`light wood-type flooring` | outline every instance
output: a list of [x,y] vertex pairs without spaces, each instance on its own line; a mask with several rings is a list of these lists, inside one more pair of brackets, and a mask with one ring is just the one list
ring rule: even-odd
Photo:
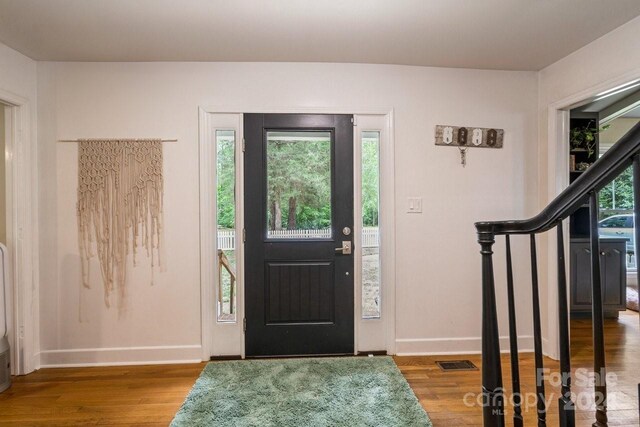
[[[42,369],[30,375],[15,378],[11,389],[0,395],[0,425],[26,426],[31,425],[51,426],[58,425],[131,425],[139,426],[168,425],[205,364],[143,366],[48,369]],[[470,359],[480,368],[480,355],[463,356],[413,357],[394,357],[397,364],[436,426],[482,426],[481,408],[473,402],[480,389],[480,371],[442,372],[435,364],[435,360]],[[621,314],[620,319],[605,321],[608,370],[617,375],[615,384],[609,384],[610,402],[609,413],[610,426],[638,426],[638,384],[640,380],[640,331],[638,313],[628,311]],[[589,319],[575,319],[571,321],[573,370],[592,368],[591,324]],[[534,377],[533,354],[520,354],[521,376],[524,393],[534,393]],[[547,418],[549,426],[558,426],[557,415],[559,388],[547,383],[547,398],[553,396]],[[575,377],[573,390],[584,404],[590,400],[591,388],[583,384]],[[593,412],[587,408],[577,411],[577,426],[591,426]],[[531,402],[525,413],[525,425],[536,425],[536,406]],[[507,389],[510,385],[508,354],[503,357],[504,382]],[[558,364],[545,357],[545,364],[554,372],[558,372]]]

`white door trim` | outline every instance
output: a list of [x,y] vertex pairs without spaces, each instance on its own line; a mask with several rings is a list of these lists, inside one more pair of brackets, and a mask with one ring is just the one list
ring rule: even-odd
[[[201,309],[202,359],[209,360],[211,356],[243,356],[244,352],[243,326],[242,321],[244,314],[244,272],[243,268],[244,250],[241,231],[244,227],[243,208],[243,158],[242,154],[243,132],[242,114],[234,113],[210,113],[200,108],[200,147],[199,152],[200,174],[200,197]],[[217,188],[216,151],[215,134],[217,130],[233,130],[235,134],[236,174],[236,216],[235,239],[236,271],[236,322],[219,322],[216,307],[218,269],[217,256],[217,201],[213,189]]]
[[[394,150],[392,126],[394,113],[384,114],[355,115],[356,123],[354,135],[354,235],[355,249],[354,258],[355,280],[355,353],[361,352],[385,350],[388,354],[395,354],[395,280],[396,276],[395,265],[395,189]],[[362,227],[361,196],[361,134],[366,131],[380,131],[380,211],[379,216],[380,244],[381,314],[380,318],[364,319],[362,315],[362,258],[361,245]]]
[[[548,115],[547,130],[548,161],[547,166],[548,181],[547,192],[547,202],[539,207],[543,208],[569,185],[569,172],[568,151],[566,143],[569,130],[569,110],[574,107],[591,99],[604,92],[632,81],[640,79],[640,70],[633,71],[594,85],[548,105],[547,110]],[[559,320],[558,315],[557,272],[557,244],[555,236],[549,233],[550,238],[547,239],[547,281],[548,287],[547,298],[548,315],[547,313],[548,331],[544,343],[545,354],[554,359],[558,359],[559,355],[558,328]],[[566,271],[570,273],[569,262],[569,245],[565,244]],[[564,223],[565,238],[569,238],[568,220]],[[567,277],[567,291],[570,296],[570,277]]]
[[[225,355],[215,349],[226,334],[219,335],[220,325],[215,324],[216,315],[213,294],[215,275],[212,275],[206,263],[215,255],[215,244],[209,240],[215,228],[209,221],[215,211],[215,203],[210,194],[205,194],[210,187],[215,170],[211,154],[204,145],[211,145],[213,128],[210,120],[214,115],[256,113],[284,113],[332,114],[379,115],[385,117],[387,138],[381,154],[381,216],[387,219],[381,226],[385,248],[381,257],[384,287],[383,327],[385,331],[386,349],[388,354],[395,354],[395,194],[394,181],[395,177],[394,160],[394,108],[361,107],[266,107],[228,106],[203,106],[199,107],[200,121],[200,197],[201,251],[201,322],[203,360],[208,360],[211,355]],[[242,150],[236,150],[237,156],[237,187],[236,213],[237,231],[244,227],[242,168],[243,162]],[[240,297],[244,294],[244,281],[239,277],[237,282],[238,290],[238,316],[237,327],[241,327],[244,314],[244,304]],[[356,297],[354,314],[356,326],[360,321],[360,302]],[[242,140],[242,123],[241,120],[236,134],[239,144]],[[244,357],[244,337],[242,332],[241,339],[241,357]],[[354,280],[354,287],[361,285]],[[359,348],[356,340],[354,350]],[[237,271],[241,270],[240,263]]]
[[13,284],[7,297],[9,303],[9,331],[12,348],[12,373],[20,375],[29,373],[39,368],[38,354],[39,350],[39,279],[38,256],[38,214],[37,155],[35,138],[31,133],[30,105],[27,99],[8,91],[0,90],[0,103],[7,105],[10,110],[5,153],[6,168],[7,226],[7,245],[10,258],[10,280]]

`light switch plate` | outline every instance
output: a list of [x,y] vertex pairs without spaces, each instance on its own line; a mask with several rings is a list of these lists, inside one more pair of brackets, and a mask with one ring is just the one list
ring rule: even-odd
[[422,213],[422,198],[420,197],[412,197],[408,198],[408,208],[407,212],[410,213]]

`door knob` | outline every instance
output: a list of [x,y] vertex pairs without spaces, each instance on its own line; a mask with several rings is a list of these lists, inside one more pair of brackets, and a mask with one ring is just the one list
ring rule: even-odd
[[342,241],[342,246],[338,248],[335,248],[336,253],[340,253],[344,255],[350,255],[352,252],[352,242],[350,241]]

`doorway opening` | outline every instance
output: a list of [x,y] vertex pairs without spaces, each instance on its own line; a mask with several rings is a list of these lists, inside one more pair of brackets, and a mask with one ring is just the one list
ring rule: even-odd
[[[634,232],[634,204],[631,166],[598,192],[598,231],[600,239],[604,312],[607,318],[617,318],[628,310],[627,316],[637,315],[638,305],[637,269]],[[640,88],[633,84],[628,87],[597,98],[570,110],[570,119],[568,141],[570,182],[577,180],[595,161],[617,143],[633,127],[640,122]],[[591,317],[591,289],[589,241],[589,206],[582,206],[570,219],[570,298],[572,318]]]
[[[621,396],[629,387],[636,389],[638,380],[634,378],[633,367],[626,361],[634,359],[640,347],[640,317],[638,311],[638,276],[634,227],[634,205],[639,202],[633,198],[632,172],[630,167],[599,191],[597,195],[602,298],[604,311],[604,337],[607,365],[615,367],[616,380],[608,382],[609,396],[613,402],[615,395]],[[635,82],[618,87],[575,105],[568,112],[568,126],[564,140],[567,163],[564,170],[568,171],[570,183],[578,180],[590,166],[616,144],[624,143],[623,136],[640,121],[640,85]],[[570,243],[568,250],[571,344],[571,354],[579,359],[580,355],[590,361],[594,356],[592,308],[590,233],[590,208],[586,205],[579,208],[569,219]],[[613,404],[608,410],[620,409]]]
[[9,107],[2,104],[0,104],[0,243],[6,246],[7,244],[7,193],[6,189],[7,185],[6,166],[6,148],[7,132],[11,129],[7,124],[11,117]]
[[[634,360],[640,347],[640,317],[637,312],[626,308],[626,290],[636,282],[636,272],[628,273],[627,266],[634,262],[635,253],[629,253],[626,239],[613,231],[614,236],[607,236],[602,221],[610,217],[613,206],[610,186],[608,198],[604,187],[595,201],[598,206],[599,237],[602,296],[605,317],[603,321],[604,355],[599,351],[600,347],[600,326],[592,321],[591,305],[591,262],[584,259],[587,248],[582,240],[590,232],[584,228],[588,210],[580,209],[565,225],[565,235],[570,234],[570,245],[565,246],[566,267],[569,272],[568,289],[571,315],[570,328],[571,363],[573,369],[594,366],[596,357],[606,359],[608,372],[615,373],[615,381],[607,381],[608,396],[628,397],[628,389],[637,390],[637,375],[633,372],[634,366],[627,360]],[[640,87],[640,75],[636,74],[630,82],[630,76],[606,82],[551,104],[549,108],[549,141],[554,141],[555,145],[549,152],[548,172],[550,177],[549,196],[553,198],[565,189],[570,182],[576,182],[607,148],[604,138],[615,136],[611,133],[606,134],[612,127],[604,128],[609,122],[631,111],[617,108],[614,103],[628,97]],[[549,239],[549,281],[548,296],[550,325],[545,350],[553,358],[558,358],[558,294],[553,283],[557,284],[556,239]],[[615,137],[610,144],[620,143],[620,137]],[[609,411],[622,409],[611,404]],[[638,403],[632,399],[632,406],[624,408],[631,409]],[[579,384],[573,384],[573,392],[578,390]],[[621,206],[616,201],[616,209]],[[616,95],[623,95],[616,100]]]
[[[17,231],[20,227],[18,222],[21,218],[17,216],[20,193],[14,190],[18,171],[16,167],[18,163],[16,153],[17,144],[26,143],[26,139],[18,139],[18,130],[22,126],[21,119],[24,113],[23,108],[15,104],[4,103],[0,93],[0,243],[3,247],[1,252],[5,258],[1,264],[4,278],[0,278],[0,311],[4,311],[0,317],[0,334],[6,334],[11,349],[10,360],[12,375],[26,374],[36,369],[28,355],[34,348],[28,344],[27,338],[19,337],[15,330],[19,328],[24,328],[26,334],[33,331],[33,323],[24,304],[26,293],[32,291],[20,285],[21,271],[24,275],[28,270],[31,264],[24,264],[24,259],[17,259],[18,247],[22,242],[18,241]],[[15,99],[20,102],[24,101]]]
[[0,313],[0,354],[0,386],[0,390],[6,389],[10,383],[10,378],[4,374],[9,371],[11,356],[9,353],[12,346],[13,336],[9,323],[11,315],[14,311],[11,297],[9,296],[13,294],[13,289],[9,289],[11,282],[9,275],[8,267],[10,262],[9,257],[7,235],[7,202],[6,191],[7,185],[6,162],[6,143],[8,132],[10,128],[10,109],[0,102]]
[[353,230],[354,226],[353,143],[353,115],[244,114],[245,158],[245,309],[245,351],[247,356],[269,356],[354,354],[354,289]]
[[[321,111],[261,113],[220,113],[218,109],[201,109],[201,254],[203,358],[329,354],[352,354],[371,351],[393,353],[395,344],[394,323],[394,241],[392,113],[359,115]],[[266,330],[278,335],[251,345],[252,328],[260,338]]]

